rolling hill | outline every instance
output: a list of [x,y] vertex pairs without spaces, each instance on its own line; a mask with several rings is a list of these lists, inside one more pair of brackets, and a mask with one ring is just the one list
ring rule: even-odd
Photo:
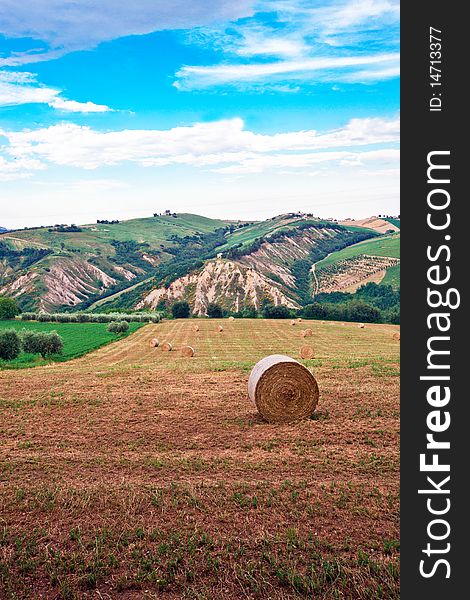
[[59,310],[82,309],[156,308],[180,299],[188,300],[195,313],[204,314],[208,304],[213,301],[234,312],[251,307],[259,308],[265,301],[296,308],[312,300],[314,294],[332,290],[347,291],[362,283],[390,278],[396,283],[399,260],[399,233],[380,235],[369,226],[372,221],[375,228],[382,229],[390,224],[375,218],[343,225],[298,213],[290,213],[259,222],[225,221],[188,214],[168,214],[120,222],[104,221],[87,225],[60,225],[0,233],[0,293],[16,297],[23,309]]

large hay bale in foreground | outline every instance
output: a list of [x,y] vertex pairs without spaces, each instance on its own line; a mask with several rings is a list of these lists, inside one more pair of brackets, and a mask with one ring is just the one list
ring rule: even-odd
[[223,332],[223,328],[220,324],[217,328],[218,333],[219,332]]
[[171,352],[172,350],[172,345],[170,342],[166,342],[166,341],[162,343],[160,347],[163,352]]
[[319,398],[319,391],[317,383],[314,377],[307,368],[293,358],[282,355],[271,355],[262,359],[256,364],[251,372],[248,383],[248,393],[251,400],[265,420],[272,422],[288,422],[309,417],[313,414]]
[[392,337],[393,337],[394,340],[399,341],[400,341],[400,333],[396,332],[397,333],[394,333]]
[[195,352],[193,347],[189,346],[183,346],[181,349],[181,356],[186,357],[193,357]]
[[301,333],[302,337],[312,337],[313,335],[313,330],[309,328],[304,330]]
[[150,347],[151,347],[155,348],[159,346],[159,342],[158,338],[152,338],[149,343]]
[[314,357],[314,350],[312,346],[311,346],[306,345],[301,347],[299,353],[301,358],[304,359],[313,359]]

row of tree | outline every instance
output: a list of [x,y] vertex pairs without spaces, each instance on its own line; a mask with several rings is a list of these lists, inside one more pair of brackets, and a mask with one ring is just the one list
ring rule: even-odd
[[61,353],[63,348],[63,341],[56,331],[48,332],[36,332],[25,330],[18,332],[13,329],[0,331],[0,359],[9,361],[16,359],[23,350],[26,353],[39,354],[44,358]]
[[[246,307],[238,312],[230,312],[217,303],[209,303],[206,309],[206,315],[211,318],[220,318],[230,316],[238,318],[254,318],[261,317],[273,319],[285,319],[299,317],[310,319],[361,322],[373,323],[384,322],[399,324],[400,320],[400,292],[387,285],[378,285],[374,283],[368,283],[354,293],[345,293],[337,292],[318,296],[315,302],[307,304],[300,309],[293,309],[283,305],[275,305],[268,301],[264,301],[259,311],[254,307]],[[168,307],[163,300],[157,308],[173,318],[189,318],[191,314],[190,304],[186,301],[176,301]]]

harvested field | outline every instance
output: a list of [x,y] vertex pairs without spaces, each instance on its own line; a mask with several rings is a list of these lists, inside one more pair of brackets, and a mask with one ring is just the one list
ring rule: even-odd
[[[315,359],[301,362],[313,369],[321,393],[314,419],[291,424],[264,423],[246,395],[250,368],[264,355],[278,353],[298,357],[299,334],[289,321],[235,319],[227,336],[217,333],[218,320],[198,319],[199,332],[194,331],[195,320],[186,319],[142,327],[135,334],[74,361],[32,369],[0,371],[2,519],[0,597],[11,598],[227,599],[270,598],[361,599],[399,598],[398,560],[399,540],[399,346],[392,336],[400,329],[391,325],[369,325],[361,331],[354,322],[341,327],[309,321],[315,337]],[[196,350],[189,361],[177,352],[156,352],[149,344],[154,337],[171,342],[175,349],[190,345]]]

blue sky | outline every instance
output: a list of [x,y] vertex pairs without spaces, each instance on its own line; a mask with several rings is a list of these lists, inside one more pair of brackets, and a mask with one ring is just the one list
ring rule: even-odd
[[98,218],[127,218],[145,216],[167,208],[226,218],[260,219],[294,209],[340,218],[399,212],[399,5],[393,0],[367,0],[318,2],[313,0],[208,1],[168,0],[80,0],[3,0],[0,7],[0,226],[17,227],[60,222],[91,222]]

